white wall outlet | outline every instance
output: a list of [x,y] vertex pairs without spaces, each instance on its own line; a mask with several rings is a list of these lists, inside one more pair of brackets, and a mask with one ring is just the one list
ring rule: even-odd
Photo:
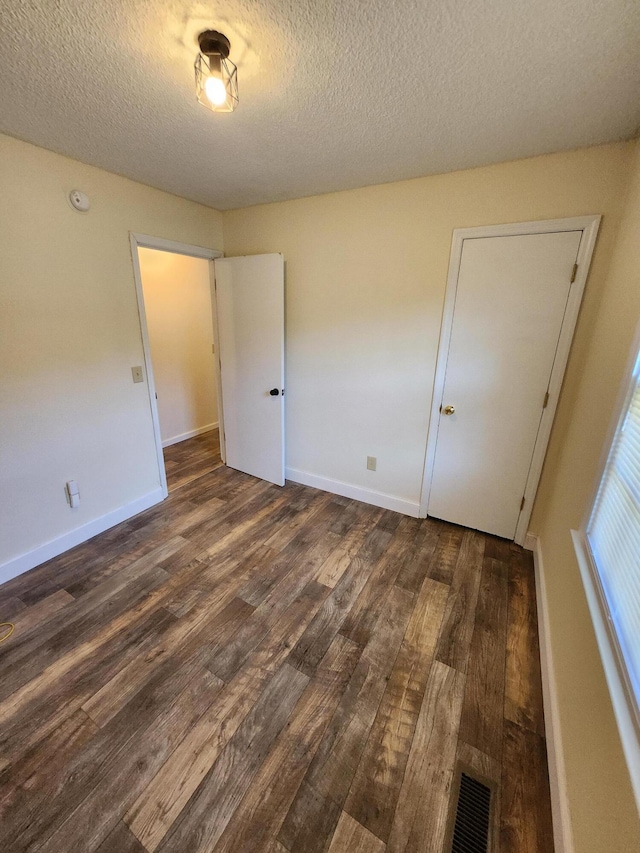
[[134,383],[139,383],[143,382],[143,371],[141,366],[135,366],[131,368],[133,380]]
[[377,458],[372,456],[367,456],[367,469],[372,471],[376,471],[377,462]]
[[65,487],[67,495],[67,498],[71,508],[76,508],[79,506],[80,498],[78,485],[75,481],[71,480],[66,483]]

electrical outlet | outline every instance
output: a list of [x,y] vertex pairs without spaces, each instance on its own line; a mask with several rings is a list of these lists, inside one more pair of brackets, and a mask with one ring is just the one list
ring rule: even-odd
[[134,383],[143,383],[143,371],[141,366],[135,366],[131,368],[133,380]]
[[376,471],[377,462],[377,458],[372,456],[367,456],[367,469],[372,471]]

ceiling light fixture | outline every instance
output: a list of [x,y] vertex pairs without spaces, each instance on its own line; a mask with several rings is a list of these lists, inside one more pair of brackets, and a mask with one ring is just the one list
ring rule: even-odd
[[215,112],[231,112],[236,108],[238,101],[237,66],[228,59],[230,48],[230,43],[226,36],[216,31],[208,30],[201,33],[198,38],[200,49],[195,61],[195,74],[197,98],[200,104]]

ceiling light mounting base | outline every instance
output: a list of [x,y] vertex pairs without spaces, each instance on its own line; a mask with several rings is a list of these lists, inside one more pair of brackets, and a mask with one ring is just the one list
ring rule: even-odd
[[223,34],[214,30],[206,30],[199,34],[198,41],[201,53],[207,56],[219,56],[226,59],[229,55],[230,51],[230,40]]

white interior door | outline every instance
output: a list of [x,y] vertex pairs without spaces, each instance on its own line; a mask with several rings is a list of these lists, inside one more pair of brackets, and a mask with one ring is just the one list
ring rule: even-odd
[[508,538],[514,538],[556,352],[582,233],[582,230],[467,239],[463,243],[440,412],[427,515]]
[[221,381],[222,417],[227,465],[244,472],[279,485],[284,485],[284,263],[280,253],[215,259],[216,302]]

